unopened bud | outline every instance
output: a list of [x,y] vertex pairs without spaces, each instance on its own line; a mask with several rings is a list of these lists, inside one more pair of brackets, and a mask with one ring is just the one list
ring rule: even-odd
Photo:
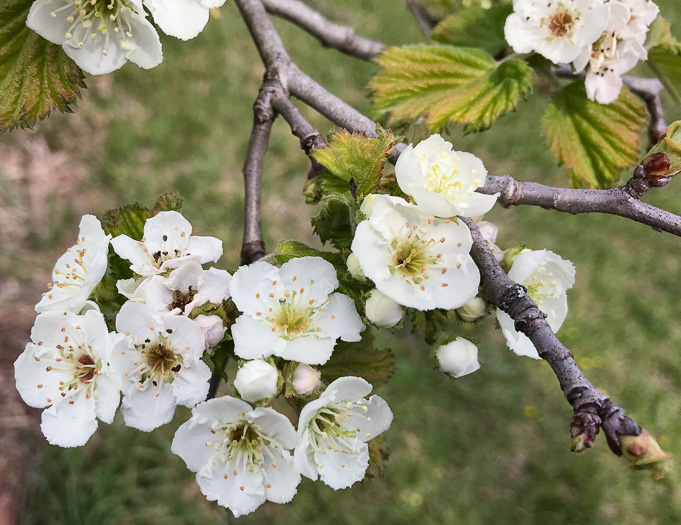
[[653,478],[660,479],[665,476],[667,468],[667,462],[673,454],[663,451],[659,444],[653,435],[649,433],[646,429],[642,429],[641,435],[635,436],[626,435],[620,437],[623,456],[631,462],[633,468],[639,470],[650,470]]
[[[665,135],[650,151],[646,159],[643,163],[647,173],[651,173],[650,169],[656,173],[655,178],[659,179],[663,177],[671,177],[681,172],[681,121],[677,121],[669,126]],[[668,165],[666,172],[662,173],[662,170],[668,161]],[[652,165],[648,167],[649,160]],[[664,155],[665,159],[660,155]]]
[[224,337],[226,329],[223,322],[222,318],[216,315],[205,315],[201,314],[196,317],[195,320],[204,333],[207,347],[212,347],[221,342]]
[[404,313],[402,306],[376,289],[372,289],[366,302],[366,307],[365,312],[368,319],[377,326],[381,328],[391,328],[398,324],[402,318]]
[[234,381],[234,385],[242,399],[249,402],[252,402],[272,397],[277,393],[279,376],[277,368],[268,362],[263,360],[254,360],[247,362],[238,370]]
[[292,377],[292,383],[294,391],[299,395],[305,396],[310,394],[320,387],[321,383],[321,372],[318,370],[306,364],[302,363],[296,367]]
[[371,214],[373,203],[377,195],[375,194],[369,194],[364,198],[362,203],[360,207],[361,212],[368,217]]
[[435,347],[432,357],[439,370],[453,378],[458,378],[469,374],[479,369],[478,352],[477,346],[468,340],[462,337],[457,337],[453,341]]
[[358,258],[352,253],[348,257],[346,263],[348,270],[352,276],[354,278],[358,280],[365,280],[365,275],[363,271],[360,266]]
[[485,300],[479,297],[476,297],[456,310],[457,313],[462,320],[466,322],[473,322],[487,314],[487,304]]
[[659,179],[667,176],[671,166],[669,159],[664,153],[655,153],[648,156],[643,163],[643,166],[648,179]]

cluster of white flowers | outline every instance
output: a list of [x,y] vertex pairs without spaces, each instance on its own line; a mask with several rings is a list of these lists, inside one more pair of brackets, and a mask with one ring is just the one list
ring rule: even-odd
[[161,43],[155,28],[147,18],[144,7],[150,11],[156,24],[167,34],[185,40],[196,37],[208,23],[209,9],[222,6],[226,0],[35,0],[27,18],[27,26],[54,44],[61,45],[66,53],[85,71],[94,75],[110,73],[122,67],[128,60],[145,69],[153,68],[163,61]]
[[577,73],[586,70],[586,86],[588,97],[603,104],[611,103],[618,98],[622,85],[622,75],[631,70],[639,61],[648,59],[644,45],[649,27],[658,15],[659,10],[656,4],[649,0],[513,0],[514,12],[506,21],[505,30],[506,40],[517,53],[537,52],[555,63],[573,64]]

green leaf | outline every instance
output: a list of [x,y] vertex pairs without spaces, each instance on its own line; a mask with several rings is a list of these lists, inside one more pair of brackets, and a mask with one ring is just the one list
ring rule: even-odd
[[33,0],[3,0],[0,4],[0,130],[31,127],[40,120],[46,118],[52,110],[68,111],[80,96],[80,88],[84,88],[84,74],[64,52],[61,47],[48,42],[26,26],[26,20]]
[[378,128],[378,138],[368,138],[362,133],[350,133],[344,129],[332,135],[327,147],[315,149],[311,152],[312,157],[328,170],[329,174],[322,174],[322,185],[325,194],[336,193],[343,193],[350,190],[350,182],[354,180],[357,195],[366,195],[373,192],[378,186],[383,168],[392,149],[399,141],[390,131],[385,131]]
[[130,269],[130,262],[124,260],[117,255],[111,247],[109,247],[107,271],[104,276],[91,295],[91,299],[97,303],[104,317],[108,327],[111,331],[115,331],[115,319],[122,306],[127,300],[123,295],[119,294],[117,287],[118,280],[133,278],[133,273]]
[[504,5],[486,9],[479,7],[471,7],[458,12],[447,17],[438,24],[434,29],[432,37],[434,41],[455,46],[466,47],[475,47],[483,49],[493,55],[508,47],[505,39],[504,30],[505,21],[513,11],[512,6]]
[[162,211],[181,211],[182,205],[182,198],[176,193],[168,193],[160,196],[157,200],[153,208],[147,208],[138,203],[136,203],[107,211],[101,219],[102,226],[105,232],[115,237],[119,235],[126,235],[134,239],[140,240],[143,236],[144,225],[147,219],[154,216]]
[[384,69],[370,81],[374,102],[374,112],[380,117],[387,117],[389,125],[404,125],[421,118],[427,122],[431,132],[443,131],[449,123],[461,123],[467,133],[484,130],[505,113],[514,109],[530,92],[535,73],[525,62],[518,60],[507,60],[498,64],[488,53],[481,50],[446,46],[430,46],[422,45],[401,48],[390,48],[381,55],[378,62]]
[[348,376],[359,376],[371,383],[374,389],[384,385],[391,378],[395,371],[393,354],[387,349],[377,350],[374,346],[374,338],[372,330],[367,328],[361,341],[350,343],[338,341],[331,358],[327,363],[319,367],[322,373],[322,378],[327,384],[341,377]]
[[275,256],[278,262],[283,263],[287,262],[293,258],[310,256],[323,258],[332,264],[336,267],[345,267],[343,259],[341,255],[337,253],[321,251],[308,246],[303,243],[293,240],[287,240],[279,242]]
[[640,153],[640,133],[646,124],[647,114],[645,107],[626,87],[622,89],[620,96],[615,102],[605,105],[587,99],[584,83],[580,81],[569,85],[555,94],[543,117],[543,129],[552,153],[561,164],[565,164],[571,171],[574,185],[582,187],[609,187],[619,179],[622,170],[634,165]]
[[423,334],[425,340],[428,345],[432,345],[450,323],[449,316],[451,312],[443,309],[438,309],[427,311],[422,311],[410,309],[411,328],[411,332],[415,335]]
[[365,473],[364,481],[369,481],[374,478],[382,476],[384,472],[391,453],[391,450],[383,435],[379,435],[368,442],[369,458],[369,465]]
[[659,17],[651,24],[646,43],[646,47],[649,51],[647,64],[662,83],[675,102],[681,104],[681,43],[671,34],[671,25],[665,18]]
[[329,242],[338,249],[349,248],[353,240],[356,227],[355,215],[356,205],[352,196],[349,194],[332,194],[327,196],[322,199],[322,205],[319,212],[311,221],[315,232],[320,238],[323,243]]

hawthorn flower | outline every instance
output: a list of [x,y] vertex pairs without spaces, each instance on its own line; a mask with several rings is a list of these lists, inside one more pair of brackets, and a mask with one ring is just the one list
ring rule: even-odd
[[481,160],[470,153],[454,151],[452,144],[446,141],[438,134],[434,134],[414,147],[410,144],[400,156],[395,167],[396,178],[401,190],[410,195],[425,212],[443,218],[458,216],[472,217],[482,215],[490,210],[497,201],[498,195],[484,195],[474,191],[485,183],[487,172]]
[[433,354],[438,369],[449,376],[455,378],[459,378],[474,372],[481,368],[478,360],[478,349],[476,345],[470,341],[462,337],[458,337],[451,342],[439,346],[435,349]]
[[96,310],[89,310],[83,316],[70,312],[47,312],[39,315],[31,332],[31,340],[14,364],[16,385],[21,397],[30,407],[45,408],[42,414],[41,430],[51,444],[66,447],[83,446],[97,429],[98,419],[106,423],[111,423],[120,401],[120,375],[110,367],[111,355],[127,350],[129,346],[123,337],[108,331],[102,314]]
[[145,69],[153,68],[162,62],[162,52],[160,40],[152,24],[147,20],[140,0],[36,0],[32,6],[27,19],[27,26],[52,43],[62,46],[66,54],[70,57],[85,71],[96,76],[112,72],[123,66],[128,60]]
[[105,234],[98,219],[92,215],[84,215],[81,220],[77,243],[66,251],[58,260],[52,274],[53,283],[48,284],[49,291],[44,293],[40,301],[35,308],[36,312],[41,313],[49,311],[62,311],[66,310],[79,313],[88,300],[89,296],[100,282],[106,272],[108,261],[108,247],[111,236]]
[[[529,250],[522,252],[516,257],[508,274],[509,278],[525,287],[529,296],[547,316],[547,322],[553,331],[557,332],[566,318],[568,309],[566,292],[575,283],[575,270],[573,264],[548,250],[541,250],[533,251]],[[513,318],[503,311],[497,308],[497,318],[507,342],[507,346],[518,355],[540,359],[537,351],[529,338],[515,329]]]
[[466,225],[455,220],[439,219],[425,213],[420,208],[397,197],[378,195],[371,202],[370,213],[363,205],[362,210],[369,218],[358,225],[351,248],[357,257],[366,276],[372,280],[379,291],[404,306],[425,310],[438,308],[453,309],[460,307],[476,296],[480,279],[479,270],[470,256],[472,241],[470,233]]
[[278,386],[279,374],[277,368],[270,363],[264,360],[254,360],[246,362],[238,371],[234,380],[234,385],[242,399],[249,402],[253,402],[274,396],[278,390]]
[[383,328],[391,328],[400,322],[404,314],[402,306],[376,289],[372,289],[366,302],[365,312],[368,319],[377,326]]
[[285,359],[310,364],[323,364],[329,359],[338,339],[349,342],[360,341],[360,333],[364,326],[351,297],[333,291],[340,285],[333,265],[319,257],[303,257],[291,259],[279,268],[262,261],[238,269],[232,279],[230,288],[232,299],[243,315],[239,316],[232,327],[236,355],[244,359],[253,359],[275,355]]
[[232,511],[235,517],[251,513],[267,500],[277,503],[287,503],[293,499],[301,479],[290,452],[297,444],[296,431],[288,419],[271,408],[258,407],[254,409],[246,402],[227,396],[200,403],[193,408],[191,418],[178,428],[172,443],[171,450],[183,459],[191,471],[196,472],[196,480],[202,492],[209,501],[214,501]]
[[295,392],[299,395],[307,395],[311,394],[321,386],[321,372],[318,370],[303,363],[299,363],[294,370],[292,377],[292,385]]
[[149,8],[154,20],[165,33],[183,40],[188,40],[197,36],[205,27],[209,21],[209,9],[221,7],[226,0],[144,0],[145,6]]
[[578,57],[584,48],[589,47],[598,39],[605,29],[609,18],[609,4],[603,4],[601,0],[513,0],[514,12],[507,18],[504,30],[506,39],[516,53],[527,53],[535,51],[555,63],[570,63]]
[[200,327],[204,334],[207,348],[213,347],[220,343],[224,338],[226,327],[222,318],[217,315],[207,315],[199,314],[194,320],[196,324]]
[[307,404],[301,412],[298,427],[299,443],[294,452],[295,461],[303,475],[313,480],[320,477],[323,482],[335,490],[346,488],[363,479],[369,462],[369,454],[366,442],[387,430],[391,425],[393,414],[385,401],[376,395],[366,400],[373,387],[363,379],[356,377],[342,377],[332,382],[318,399]]
[[111,243],[116,253],[122,258],[130,261],[132,271],[142,277],[164,274],[178,267],[191,261],[196,261],[200,263],[215,262],[222,256],[222,243],[219,239],[212,237],[192,236],[192,226],[181,214],[175,211],[164,211],[147,220],[144,227],[144,235],[141,241],[137,241],[125,235],[120,235],[112,239]]
[[171,421],[177,404],[192,407],[204,399],[209,389],[210,368],[200,359],[205,349],[205,338],[202,330],[195,322],[181,315],[162,315],[142,303],[126,302],[116,317],[116,330],[130,338],[133,348],[112,354],[112,362],[123,378],[123,396],[122,411],[126,425],[145,431],[150,431]]

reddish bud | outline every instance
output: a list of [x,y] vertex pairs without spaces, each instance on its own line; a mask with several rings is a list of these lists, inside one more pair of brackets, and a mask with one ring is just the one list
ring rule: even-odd
[[665,476],[667,468],[667,463],[671,456],[671,453],[663,451],[656,439],[647,430],[643,429],[639,436],[632,436],[626,435],[620,437],[622,448],[623,456],[631,462],[632,468],[640,470],[650,470],[655,479],[660,479]]
[[656,180],[667,176],[671,167],[670,161],[666,154],[662,153],[654,153],[645,159],[643,165],[646,175],[649,180]]

